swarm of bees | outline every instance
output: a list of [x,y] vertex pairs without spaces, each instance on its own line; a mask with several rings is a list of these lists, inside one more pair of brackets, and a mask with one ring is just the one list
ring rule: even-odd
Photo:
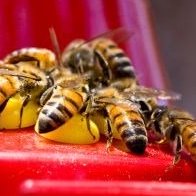
[[[90,135],[91,143],[97,142],[98,138],[96,131],[104,128],[104,132],[107,137],[107,150],[111,145],[114,137],[120,138],[130,152],[140,154],[144,152],[148,144],[148,133],[151,129],[157,137],[157,142],[161,143],[166,141],[173,143],[174,149],[174,163],[178,162],[183,146],[194,159],[196,155],[196,122],[193,116],[186,111],[165,105],[160,105],[160,100],[174,100],[179,99],[178,94],[168,92],[147,87],[140,85],[130,58],[125,53],[118,45],[119,40],[114,42],[114,37],[120,38],[122,34],[128,34],[122,27],[113,31],[105,33],[88,41],[77,39],[73,41],[66,47],[62,53],[60,52],[56,36],[52,28],[50,32],[54,46],[55,52],[42,48],[23,48],[15,51],[7,55],[0,63],[0,104],[1,118],[4,118],[3,112],[7,109],[9,111],[10,100],[20,100],[20,104],[16,106],[18,113],[18,119],[11,128],[20,128],[30,126],[36,124],[35,129],[37,133],[46,136],[57,131],[59,128],[62,132],[62,126],[66,126],[73,119],[78,115],[85,120],[86,129]],[[10,128],[6,124],[6,120],[1,120],[1,128]],[[72,127],[77,125],[72,122],[71,127],[80,131],[81,127]],[[27,116],[32,116],[31,120],[25,120]],[[54,138],[50,138],[54,140],[59,140]],[[63,134],[66,134],[66,129]],[[98,122],[102,119],[101,123]]]

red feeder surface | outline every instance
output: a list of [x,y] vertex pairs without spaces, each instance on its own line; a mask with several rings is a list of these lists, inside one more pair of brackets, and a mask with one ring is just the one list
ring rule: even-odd
[[[166,146],[162,145],[149,144],[144,155],[139,156],[123,151],[117,141],[113,143],[113,147],[109,153],[106,150],[106,144],[104,140],[92,145],[72,145],[55,143],[44,139],[34,133],[33,128],[19,130],[1,130],[0,135],[0,182],[1,186],[0,193],[4,195],[95,195],[141,195],[145,196],[150,195],[196,195],[195,183],[196,179],[195,163],[192,162],[189,156],[183,154],[180,162],[176,165],[172,165],[173,156],[170,149]],[[48,31],[49,27],[53,26],[58,36],[61,48],[62,48],[70,41],[76,38],[85,38],[87,39],[109,30],[124,26],[133,32],[132,38],[126,42],[125,48],[127,52],[131,57],[139,77],[142,83],[147,85],[161,88],[165,88],[165,82],[163,78],[163,71],[154,38],[154,33],[152,27],[148,1],[144,0],[93,0],[69,0],[65,1],[59,0],[49,0],[45,1],[31,0],[33,1],[19,0],[10,2],[5,0],[0,2],[0,24],[1,30],[0,39],[1,41],[0,52],[1,57],[13,50],[18,48],[30,46],[52,48]]]

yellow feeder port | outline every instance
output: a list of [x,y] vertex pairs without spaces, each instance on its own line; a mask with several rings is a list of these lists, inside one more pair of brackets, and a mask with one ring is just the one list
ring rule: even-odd
[[[107,135],[107,122],[105,118],[98,112],[93,113],[90,117],[90,118],[97,126],[101,134],[106,135]],[[113,135],[113,137],[116,139],[120,139],[121,141],[121,138],[119,134],[114,127],[112,127]]]
[[[91,120],[89,122],[90,128],[90,132],[88,129],[87,125],[87,121],[85,117],[79,114],[76,114],[64,124],[58,128],[53,131],[46,133],[42,134],[38,134],[40,135],[47,139],[55,141],[64,143],[77,144],[92,144],[97,142],[98,141],[99,141],[100,136],[98,128],[96,124]],[[34,130],[38,133],[37,127],[37,123]]]
[[20,113],[22,105],[24,98],[17,94],[16,95],[10,98],[7,103],[6,106],[0,115],[0,129],[15,129],[19,128],[28,127],[34,125],[37,119],[38,114],[37,113],[38,107],[39,107],[35,102],[30,100],[27,105],[23,108],[23,113],[21,121],[21,127],[19,127],[20,123]]

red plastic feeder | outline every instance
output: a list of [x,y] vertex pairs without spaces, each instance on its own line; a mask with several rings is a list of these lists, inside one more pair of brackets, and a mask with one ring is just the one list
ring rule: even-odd
[[[183,154],[180,162],[176,165],[172,165],[172,161],[173,157],[171,149],[163,145],[149,144],[144,155],[140,156],[124,152],[115,141],[110,153],[106,152],[106,144],[103,138],[98,143],[91,145],[74,145],[62,144],[49,141],[42,138],[35,133],[32,128],[19,130],[2,130],[0,133],[0,191],[1,195],[136,195],[145,196],[154,195],[181,196],[196,195],[195,180],[196,166],[187,155]],[[1,29],[0,40],[1,41],[0,52],[1,57],[15,49],[32,46],[52,48],[48,31],[49,27],[53,26],[58,36],[61,48],[62,48],[70,41],[76,38],[83,38],[87,39],[109,30],[124,26],[133,32],[132,38],[126,42],[125,48],[127,52],[131,57],[141,81],[145,85],[161,88],[165,88],[165,82],[163,78],[163,70],[157,50],[148,1],[144,0],[93,0],[69,0],[65,1],[57,0],[40,1],[36,0],[29,1],[23,0],[12,1],[12,3],[5,0],[0,2],[0,25]]]

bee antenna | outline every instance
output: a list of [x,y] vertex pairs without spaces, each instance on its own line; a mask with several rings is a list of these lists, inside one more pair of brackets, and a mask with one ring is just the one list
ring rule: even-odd
[[50,27],[49,30],[50,38],[54,49],[54,53],[55,52],[57,56],[57,60],[59,65],[62,66],[61,57],[61,52],[58,40],[56,34],[56,33],[53,27]]

